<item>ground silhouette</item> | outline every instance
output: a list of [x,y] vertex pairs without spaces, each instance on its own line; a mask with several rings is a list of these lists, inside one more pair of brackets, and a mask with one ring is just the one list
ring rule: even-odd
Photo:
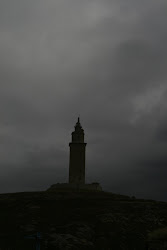
[[[129,250],[134,249],[138,250],[147,249],[164,249],[165,243],[167,238],[165,233],[167,225],[167,203],[150,200],[138,199],[132,197],[100,191],[84,192],[31,192],[7,194],[0,194],[0,249],[5,250],[10,249],[14,250],[29,249],[35,249],[37,241],[35,238],[27,238],[31,236],[35,237],[38,232],[42,236],[39,240],[41,249],[60,249],[64,250],[69,249],[73,250],[77,249],[84,250],[88,249],[93,250],[125,249]],[[155,232],[160,229],[160,233]]]

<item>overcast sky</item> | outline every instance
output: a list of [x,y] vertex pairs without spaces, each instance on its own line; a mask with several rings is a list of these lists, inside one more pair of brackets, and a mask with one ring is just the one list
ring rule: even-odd
[[44,190],[54,183],[68,181],[69,153],[69,142],[79,113],[81,118],[81,123],[85,131],[85,139],[87,143],[86,156],[86,182],[100,182],[104,190],[124,194],[167,201],[167,54],[167,0],[46,0],[0,0],[0,193],[21,191]]

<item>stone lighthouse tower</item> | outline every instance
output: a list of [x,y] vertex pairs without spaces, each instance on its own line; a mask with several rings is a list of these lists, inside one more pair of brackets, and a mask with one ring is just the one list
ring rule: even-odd
[[51,185],[49,189],[46,191],[52,191],[65,192],[69,191],[71,192],[75,191],[80,192],[81,190],[85,192],[86,191],[102,191],[100,184],[96,182],[85,184],[85,155],[86,147],[87,143],[84,142],[84,131],[80,123],[80,119],[78,117],[78,120],[75,126],[75,129],[73,133],[72,131],[72,140],[69,144],[70,149],[69,170],[69,182],[67,183],[59,183]]
[[69,173],[69,183],[72,184],[85,184],[85,156],[86,144],[88,144],[84,142],[84,131],[80,123],[80,119],[78,117],[78,120],[75,126],[75,130],[76,131],[72,132],[72,142],[69,143],[70,151]]

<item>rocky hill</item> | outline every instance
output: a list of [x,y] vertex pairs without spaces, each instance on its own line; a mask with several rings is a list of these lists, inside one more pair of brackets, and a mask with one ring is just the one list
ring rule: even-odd
[[37,245],[39,249],[60,250],[112,250],[122,249],[131,250],[139,250],[148,249],[156,250],[167,249],[167,203],[150,200],[138,199],[131,197],[105,192],[27,192],[25,193],[0,194],[0,249],[3,250],[31,250],[35,250]]

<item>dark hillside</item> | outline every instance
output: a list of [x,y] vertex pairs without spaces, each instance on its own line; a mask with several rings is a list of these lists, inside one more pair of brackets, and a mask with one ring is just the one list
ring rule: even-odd
[[[15,250],[28,249],[35,249],[36,243],[35,235],[40,232],[42,238],[39,240],[41,249],[69,249],[73,250],[78,249],[103,250],[115,249],[139,250],[146,249],[147,239],[153,241],[156,236],[151,238],[150,233],[158,229],[165,230],[164,228],[167,227],[167,203],[150,200],[142,200],[131,197],[104,192],[82,192],[78,193],[64,192],[33,192],[29,193],[0,194],[0,250],[11,249]],[[164,248],[167,237],[165,236],[158,244],[158,248],[153,248],[153,242],[149,243],[151,249],[167,249]],[[28,236],[33,236],[32,239]]]

